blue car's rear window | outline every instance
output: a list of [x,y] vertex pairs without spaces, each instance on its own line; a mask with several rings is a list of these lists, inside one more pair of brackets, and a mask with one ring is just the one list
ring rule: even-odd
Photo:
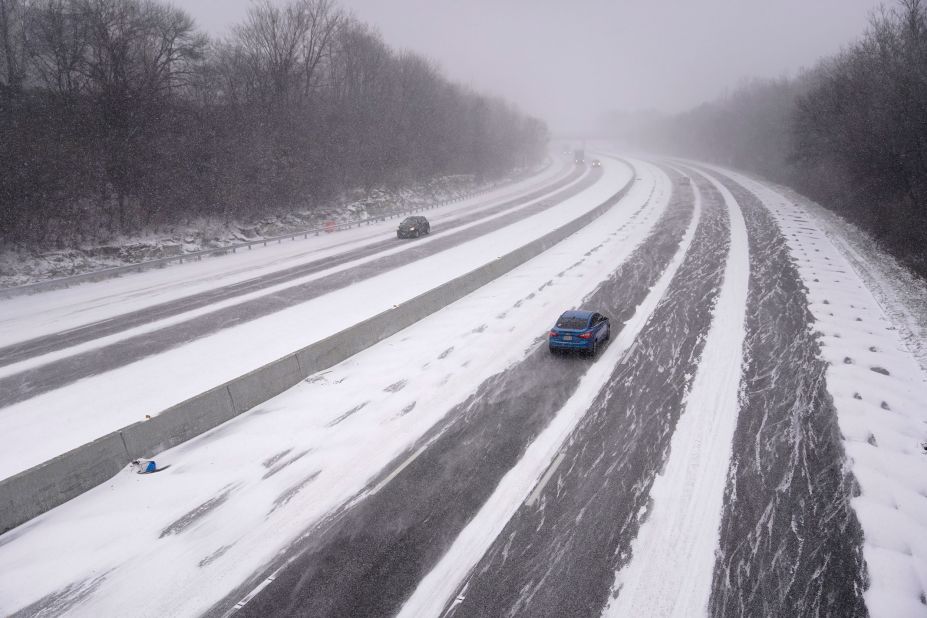
[[556,328],[573,329],[584,329],[588,324],[588,319],[572,317],[561,317],[556,324]]

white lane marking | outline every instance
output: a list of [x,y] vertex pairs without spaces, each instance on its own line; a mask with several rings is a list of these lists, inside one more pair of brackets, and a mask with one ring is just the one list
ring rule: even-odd
[[223,614],[223,618],[227,618],[237,611],[241,609],[265,588],[273,582],[281,569],[279,568],[269,576],[231,608],[230,610]]
[[377,493],[396,477],[407,467],[417,459],[443,432],[425,443],[392,472],[382,480],[378,484],[368,491],[361,494],[354,502],[364,499]]
[[623,356],[620,361],[620,363],[625,363],[630,358],[633,353],[637,348],[639,342],[635,342],[631,347],[630,346]]
[[610,618],[638,615],[683,617],[705,615],[708,605],[733,439],[740,410],[739,393],[742,373],[746,310],[749,287],[749,248],[745,222],[734,196],[711,175],[703,174],[723,196],[730,219],[730,243],[720,292],[715,305],[704,349],[683,411],[672,437],[670,454],[662,474],[657,476],[651,488],[652,507],[632,544],[632,560],[616,574],[612,598],[602,613]]
[[565,454],[561,451],[557,456],[547,471],[538,483],[536,487],[526,501],[526,505],[533,506],[539,497],[544,488],[549,481],[551,477],[563,461]]
[[442,616],[442,618],[447,618],[450,616],[452,616],[458,606],[465,600],[467,591],[469,586],[469,581],[464,584],[464,585],[460,592]]
[[491,496],[461,532],[439,562],[421,581],[398,615],[402,618],[438,616],[526,498],[538,478],[584,416],[622,356],[641,332],[664,295],[690,248],[701,213],[701,194],[697,192],[692,218],[675,254],[665,270],[614,341],[582,378],[576,391],[546,428],[526,450],[522,458],[502,479]]

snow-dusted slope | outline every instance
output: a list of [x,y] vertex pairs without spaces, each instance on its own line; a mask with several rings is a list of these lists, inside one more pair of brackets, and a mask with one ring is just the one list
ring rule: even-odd
[[917,358],[923,371],[927,374],[927,286],[924,281],[879,247],[868,234],[838,215],[789,188],[771,183],[761,183],[802,209],[815,220],[817,226],[841,253],[875,298],[910,352]]

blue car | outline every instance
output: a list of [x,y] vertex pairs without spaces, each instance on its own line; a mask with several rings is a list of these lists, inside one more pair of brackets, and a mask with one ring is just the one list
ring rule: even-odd
[[552,353],[562,350],[582,350],[594,356],[600,346],[610,338],[610,328],[609,319],[601,314],[584,310],[573,310],[564,312],[549,333],[549,348]]

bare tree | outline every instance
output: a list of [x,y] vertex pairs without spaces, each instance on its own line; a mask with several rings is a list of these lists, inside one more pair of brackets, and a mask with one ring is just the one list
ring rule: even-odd
[[0,0],[0,94],[6,93],[11,94],[21,92],[25,75],[26,52],[25,47],[25,23],[27,8],[24,0]]
[[14,84],[23,92],[16,107],[0,105],[0,194],[5,206],[0,217],[0,235],[38,240],[50,236],[68,243],[103,226],[112,233],[193,215],[249,216],[316,203],[345,190],[422,181],[443,174],[498,174],[543,155],[546,129],[507,106],[451,84],[424,57],[391,51],[378,33],[342,12],[332,0],[295,0],[287,4],[260,0],[227,39],[211,44],[183,11],[151,0],[0,0],[0,62],[0,97]]
[[651,124],[644,139],[658,146],[754,171],[793,186],[862,225],[911,266],[927,276],[927,160],[927,2],[923,0],[902,0],[873,14],[868,30],[857,43],[797,78],[748,82],[726,97],[666,121]]

